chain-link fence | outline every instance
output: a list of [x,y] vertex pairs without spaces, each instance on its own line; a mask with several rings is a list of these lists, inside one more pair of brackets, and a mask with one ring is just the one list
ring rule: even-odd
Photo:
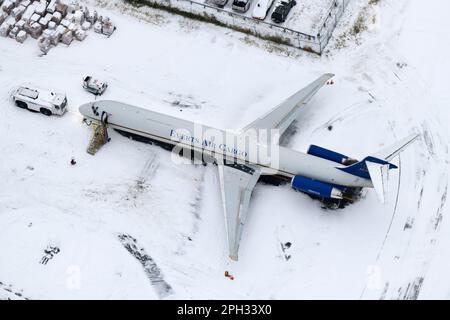
[[247,16],[203,3],[190,0],[124,0],[133,3],[139,3],[165,10],[203,21],[226,27],[264,39],[298,48],[319,54],[321,54],[328,43],[336,26],[344,11],[349,0],[334,0],[332,4],[324,18],[318,33],[314,35],[305,33],[268,22],[256,20]]

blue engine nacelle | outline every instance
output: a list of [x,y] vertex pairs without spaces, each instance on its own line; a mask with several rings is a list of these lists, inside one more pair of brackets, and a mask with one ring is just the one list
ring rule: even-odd
[[325,159],[341,164],[345,164],[350,160],[354,160],[347,156],[327,149],[314,145],[310,145],[309,150],[308,148],[307,154],[308,154]]
[[343,199],[343,190],[339,189],[337,186],[330,184],[314,180],[301,176],[294,176],[291,181],[291,185],[294,189],[319,197],[324,198],[339,199]]

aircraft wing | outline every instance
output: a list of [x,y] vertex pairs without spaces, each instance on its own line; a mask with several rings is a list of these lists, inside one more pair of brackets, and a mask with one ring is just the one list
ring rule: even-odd
[[233,164],[219,164],[218,166],[221,192],[225,218],[225,222],[229,249],[229,255],[231,259],[238,260],[238,254],[239,244],[242,232],[243,224],[245,223],[251,195],[261,173],[259,168],[247,165]]
[[301,106],[306,105],[317,92],[318,90],[326,84],[328,80],[335,76],[333,74],[329,73],[323,75],[313,82],[293,95],[289,98],[263,116],[257,119],[245,127],[242,131],[244,132],[250,129],[278,129],[281,136],[284,132],[297,117]]

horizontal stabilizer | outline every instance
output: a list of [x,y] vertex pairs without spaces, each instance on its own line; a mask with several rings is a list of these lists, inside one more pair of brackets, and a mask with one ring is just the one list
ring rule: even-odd
[[380,201],[384,203],[386,199],[387,189],[388,184],[389,170],[398,168],[395,164],[390,163],[391,160],[417,139],[420,135],[414,134],[375,154],[375,155],[364,158],[363,160],[349,166],[337,167],[340,170],[358,177],[366,179],[370,179],[377,194]]
[[402,151],[416,140],[419,136],[418,134],[413,134],[382,150],[376,153],[373,157],[386,160],[386,161],[390,161]]

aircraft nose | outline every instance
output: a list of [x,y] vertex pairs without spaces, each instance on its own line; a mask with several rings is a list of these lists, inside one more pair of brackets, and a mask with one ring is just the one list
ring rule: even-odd
[[79,111],[82,115],[87,116],[93,115],[92,114],[92,103],[87,103],[85,104],[84,104],[79,107]]

